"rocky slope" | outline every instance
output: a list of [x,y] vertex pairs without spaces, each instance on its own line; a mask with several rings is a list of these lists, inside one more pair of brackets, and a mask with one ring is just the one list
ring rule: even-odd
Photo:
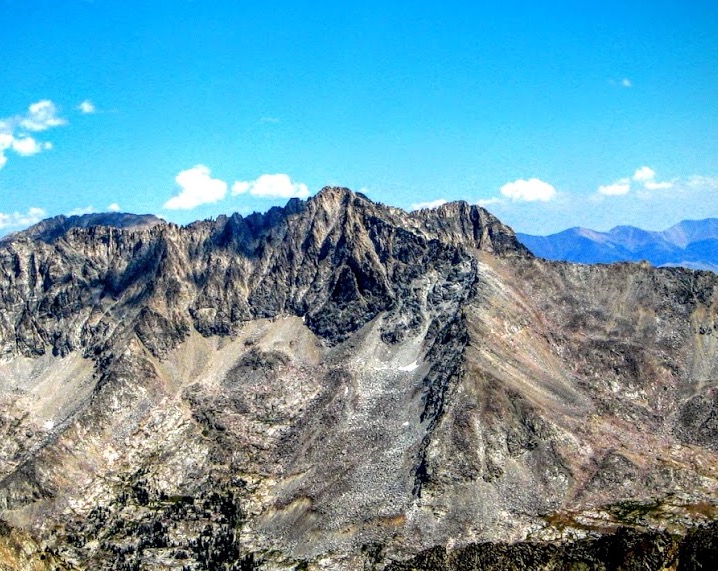
[[[77,223],[30,230],[0,241],[0,569],[509,569],[601,569],[694,569],[715,552],[712,528],[695,527],[715,519],[718,488],[718,336],[716,276],[712,273],[634,265],[578,266],[533,258],[509,229],[480,207],[457,203],[409,214],[343,189],[329,187],[311,199],[244,218],[237,215],[180,227],[155,220],[105,218],[100,225]],[[632,546],[623,562],[607,556],[614,546]]]

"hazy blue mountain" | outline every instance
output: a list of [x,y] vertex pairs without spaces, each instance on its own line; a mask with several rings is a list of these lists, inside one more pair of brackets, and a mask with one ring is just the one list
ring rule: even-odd
[[617,226],[606,233],[578,227],[547,236],[540,236],[518,233],[518,237],[535,255],[552,260],[561,260],[582,263],[609,263],[623,261],[638,261],[645,260],[656,266],[682,266],[694,269],[703,269],[718,272],[718,219],[711,218],[702,220],[689,220],[683,221],[663,231],[649,231],[631,226]]
[[11,240],[20,235],[50,243],[74,228],[88,228],[94,226],[103,226],[117,228],[143,228],[150,227],[162,222],[160,218],[150,214],[139,215],[130,213],[108,212],[102,212],[68,216],[60,215],[42,221],[25,230],[4,236],[0,240]]

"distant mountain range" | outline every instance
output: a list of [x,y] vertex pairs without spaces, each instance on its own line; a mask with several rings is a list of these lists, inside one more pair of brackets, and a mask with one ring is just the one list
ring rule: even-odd
[[695,269],[709,270],[718,273],[718,218],[710,218],[702,220],[689,220],[683,221],[663,231],[649,231],[630,226],[617,226],[607,232],[601,232],[579,227],[571,228],[561,232],[547,236],[540,236],[517,233],[518,239],[536,255],[551,260],[561,260],[582,263],[608,263],[624,261],[647,261],[656,266],[679,266]]
[[105,213],[92,213],[68,216],[60,215],[42,221],[21,232],[13,233],[0,238],[0,242],[5,241],[11,241],[22,234],[32,239],[50,243],[74,228],[90,228],[96,226],[102,226],[118,228],[148,228],[161,223],[162,219],[150,214],[139,215],[127,213],[103,212]]

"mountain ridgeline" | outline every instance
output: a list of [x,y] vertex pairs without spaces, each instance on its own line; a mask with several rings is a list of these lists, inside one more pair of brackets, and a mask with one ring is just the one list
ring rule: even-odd
[[718,279],[713,273],[635,265],[587,266],[536,259],[509,228],[480,207],[457,202],[408,214],[342,188],[326,188],[313,198],[245,217],[234,215],[180,227],[149,216],[111,214],[52,219],[0,242],[0,568],[21,570],[477,569],[696,569],[713,558],[718,544],[711,523],[718,514]]
[[560,260],[581,263],[610,263],[624,261],[640,262],[645,260],[656,266],[679,266],[695,269],[709,270],[718,273],[718,219],[685,220],[664,231],[648,231],[630,226],[618,226],[605,233],[583,228],[573,228],[547,236],[539,236],[524,234],[518,234],[519,239],[536,255],[551,260]]

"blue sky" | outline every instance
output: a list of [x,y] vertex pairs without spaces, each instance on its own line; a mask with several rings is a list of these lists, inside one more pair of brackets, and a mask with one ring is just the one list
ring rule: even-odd
[[44,216],[107,209],[156,214],[179,223],[236,211],[246,213],[285,203],[288,197],[312,195],[325,185],[345,185],[378,201],[406,208],[458,199],[482,204],[520,232],[547,233],[578,225],[602,229],[625,223],[658,230],[686,218],[718,217],[718,4],[706,1],[500,2],[309,2],[50,0],[0,0],[2,63],[0,73],[0,233],[17,230]]

